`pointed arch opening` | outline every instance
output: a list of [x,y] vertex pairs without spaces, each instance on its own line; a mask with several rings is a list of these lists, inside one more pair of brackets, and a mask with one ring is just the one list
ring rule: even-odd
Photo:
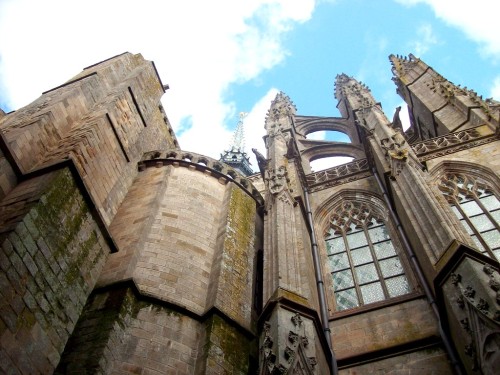
[[493,190],[488,184],[473,176],[462,173],[447,173],[442,178],[439,185],[439,188],[452,208],[451,209],[475,244],[478,250],[487,255],[500,261],[500,200]]
[[391,222],[385,205],[380,199],[370,194],[365,195],[358,192],[348,191],[339,194],[323,207],[320,211],[318,219],[323,229],[327,262],[326,267],[331,276],[333,290],[334,310],[338,312],[346,311],[379,302],[406,295],[412,292],[413,280],[406,271],[408,267],[405,258],[401,256],[401,246],[394,227]]
[[439,165],[431,172],[435,179],[436,184],[439,191],[449,204],[451,210],[461,225],[462,229],[470,238],[476,249],[484,254],[500,261],[500,179],[491,170],[483,166],[468,162],[458,161],[456,162],[446,162]]

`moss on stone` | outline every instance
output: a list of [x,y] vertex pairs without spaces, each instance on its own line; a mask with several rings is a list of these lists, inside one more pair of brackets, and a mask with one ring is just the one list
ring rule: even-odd
[[[251,309],[252,283],[252,277],[253,275],[252,262],[248,260],[253,258],[253,241],[255,234],[255,221],[256,209],[254,200],[239,188],[233,187],[231,191],[227,217],[226,232],[223,248],[223,260],[225,267],[222,268],[220,288],[231,288],[231,305],[224,303],[223,309],[227,310],[227,313],[237,320],[244,319]],[[223,295],[225,290],[220,290]]]
[[243,375],[248,373],[249,363],[252,347],[249,339],[233,326],[217,315],[212,315],[207,321],[206,325],[207,333],[207,341],[205,345],[206,367],[206,373],[210,369],[217,368],[221,374],[232,374]]

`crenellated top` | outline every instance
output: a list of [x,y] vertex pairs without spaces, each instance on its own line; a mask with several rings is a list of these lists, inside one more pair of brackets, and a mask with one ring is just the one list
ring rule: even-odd
[[353,111],[370,107],[376,104],[376,102],[371,93],[370,89],[366,85],[343,73],[336,76],[335,85],[335,96],[339,102],[345,100]]
[[221,183],[233,182],[241,188],[259,204],[263,204],[264,200],[259,192],[253,185],[251,180],[246,176],[242,175],[240,171],[229,166],[224,163],[203,155],[178,149],[146,151],[137,165],[140,172],[149,167],[160,167],[164,165],[173,165],[177,167],[186,167],[195,170],[201,171],[208,175],[218,178]]

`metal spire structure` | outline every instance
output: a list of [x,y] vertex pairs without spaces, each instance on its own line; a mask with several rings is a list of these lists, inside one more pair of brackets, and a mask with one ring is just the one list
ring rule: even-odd
[[248,176],[254,173],[250,165],[249,157],[247,155],[245,151],[244,126],[243,119],[249,114],[244,112],[240,112],[239,121],[236,128],[228,151],[226,149],[219,160],[229,165],[238,171],[245,176]]

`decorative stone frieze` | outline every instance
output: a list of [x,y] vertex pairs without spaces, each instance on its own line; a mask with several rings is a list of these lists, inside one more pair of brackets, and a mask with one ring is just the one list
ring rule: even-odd
[[360,159],[352,162],[321,171],[309,174],[305,176],[307,184],[311,192],[313,192],[360,179],[368,177],[370,175],[369,166],[367,159]]
[[499,138],[494,135],[486,135],[477,130],[482,127],[476,127],[438,137],[412,144],[412,148],[418,158],[421,162],[439,157],[492,142],[497,140]]

